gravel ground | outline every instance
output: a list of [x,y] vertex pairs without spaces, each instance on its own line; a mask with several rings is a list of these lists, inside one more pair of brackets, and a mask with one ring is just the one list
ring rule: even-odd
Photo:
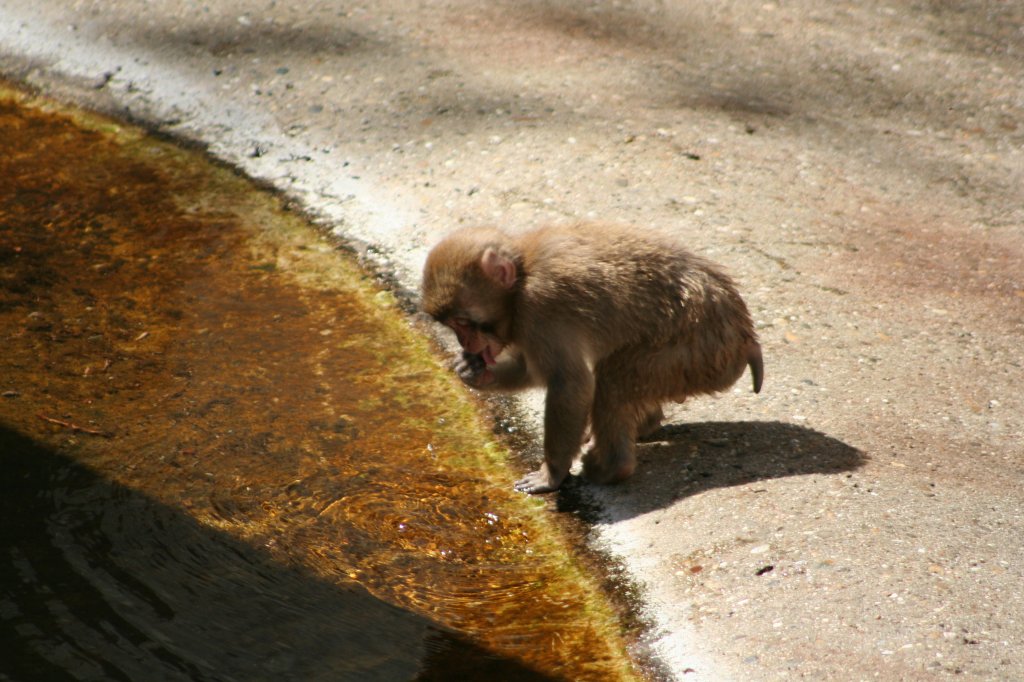
[[658,629],[653,644],[677,679],[920,679],[959,674],[971,679],[1024,679],[1024,273],[1024,4],[997,0],[820,2],[497,1],[379,2],[60,2],[0,0],[0,73],[63,98],[141,121],[172,136],[207,146],[213,154],[294,197],[342,235],[368,243],[391,262],[402,285],[415,287],[425,250],[444,232],[460,224],[492,222],[516,229],[547,221],[599,218],[673,230],[735,274],[756,319],[766,357],[766,389],[755,397],[744,378],[733,392],[670,411],[668,428],[642,447],[639,474],[623,486],[588,490],[603,512],[598,535],[641,583]]

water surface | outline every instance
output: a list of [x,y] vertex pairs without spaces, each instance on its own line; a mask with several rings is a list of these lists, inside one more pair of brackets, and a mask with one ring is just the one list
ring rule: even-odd
[[543,503],[512,493],[501,450],[484,438],[477,412],[394,305],[342,252],[270,196],[223,168],[122,125],[0,89],[0,539],[0,679],[400,680],[405,679],[624,679],[632,676],[612,613],[544,517]]

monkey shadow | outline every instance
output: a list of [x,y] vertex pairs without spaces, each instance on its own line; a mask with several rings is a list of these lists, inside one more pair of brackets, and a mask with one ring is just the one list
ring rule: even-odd
[[621,484],[609,486],[593,486],[576,476],[558,497],[558,509],[580,512],[588,497],[603,507],[598,513],[601,521],[616,522],[669,506],[678,500],[716,488],[732,487],[777,478],[813,474],[836,474],[855,470],[866,464],[868,457],[862,451],[815,430],[788,423],[747,421],[743,422],[709,422],[666,425],[637,445],[638,466],[634,476]]

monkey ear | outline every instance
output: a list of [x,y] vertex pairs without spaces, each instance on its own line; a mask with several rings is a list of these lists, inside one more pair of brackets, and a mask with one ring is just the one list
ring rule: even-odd
[[513,260],[500,254],[492,248],[487,248],[484,252],[481,258],[481,266],[485,275],[493,281],[497,283],[504,288],[510,289],[514,286],[517,277],[516,266]]

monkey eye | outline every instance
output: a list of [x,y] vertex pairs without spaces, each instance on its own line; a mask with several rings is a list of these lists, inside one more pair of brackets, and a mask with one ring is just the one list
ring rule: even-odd
[[450,320],[450,324],[455,327],[477,331],[490,335],[494,335],[496,331],[496,324],[492,322],[477,322],[469,318],[468,317],[455,317]]

